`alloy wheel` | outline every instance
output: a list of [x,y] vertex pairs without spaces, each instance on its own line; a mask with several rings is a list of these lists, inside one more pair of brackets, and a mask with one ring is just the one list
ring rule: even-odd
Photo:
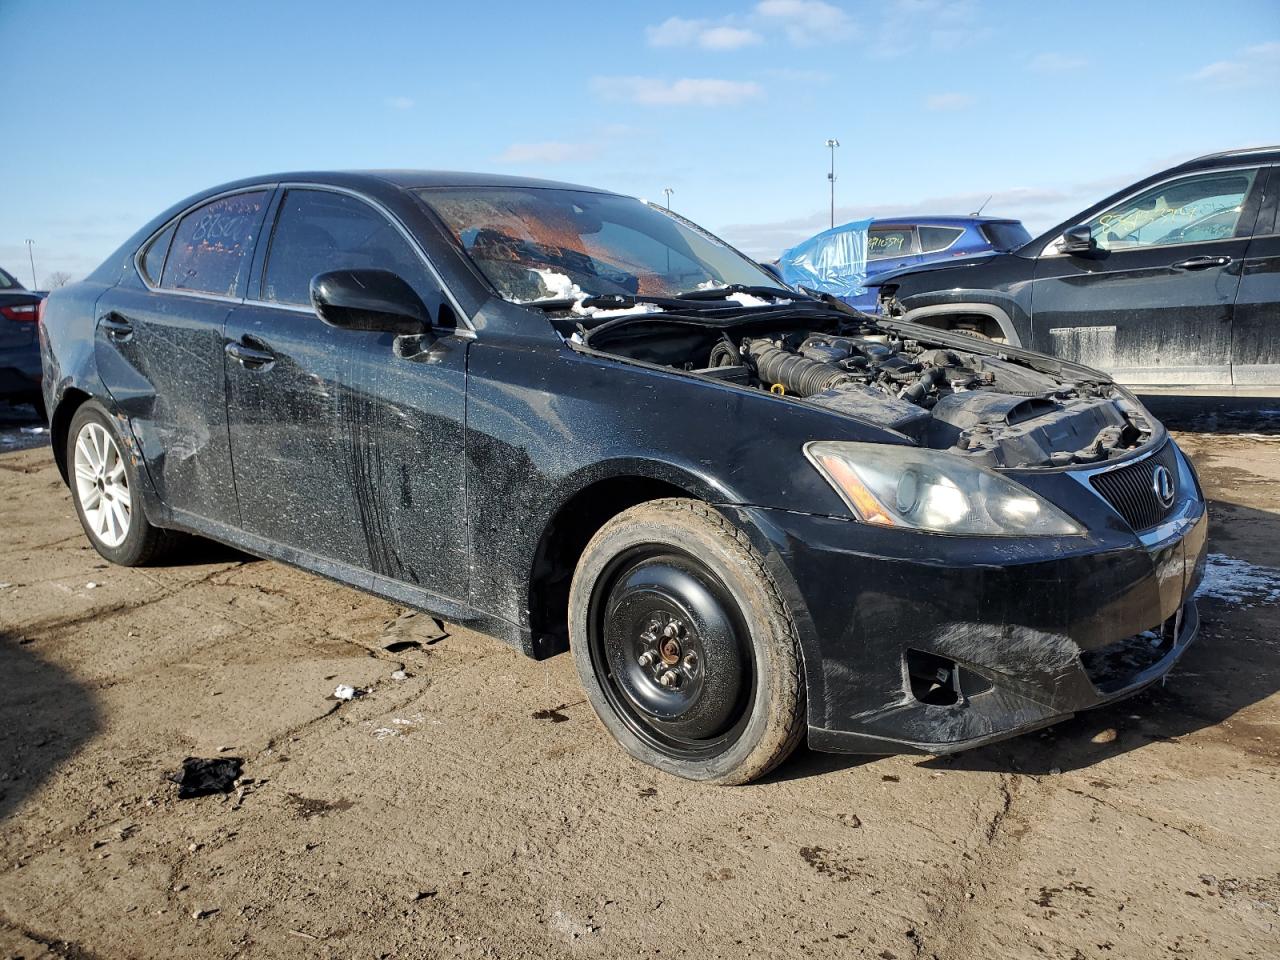
[[73,466],[77,496],[91,534],[106,547],[117,547],[127,538],[131,523],[132,503],[125,463],[115,440],[103,425],[91,421],[84,424],[76,438]]

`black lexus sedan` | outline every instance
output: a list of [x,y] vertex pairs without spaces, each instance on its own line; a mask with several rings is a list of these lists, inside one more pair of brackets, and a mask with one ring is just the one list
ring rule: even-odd
[[1126,187],[1011,252],[988,254],[881,274],[867,284],[878,288],[881,312],[911,321],[1025,346],[1100,369],[1126,385],[1187,388],[1189,392],[1210,392],[1223,387],[1280,388],[1280,146],[1224,152],[1191,160]]
[[704,230],[649,204],[601,190],[533,180],[453,173],[296,173],[239,181],[190,197],[150,221],[88,278],[49,297],[40,335],[54,452],[90,542],[105,558],[127,566],[158,561],[193,533],[297,566],[507,640],[535,659],[570,650],[588,697],[609,732],[635,757],[683,778],[738,784],[766,774],[804,738],[818,750],[947,753],[1020,733],[1133,693],[1166,674],[1198,631],[1194,594],[1205,550],[1206,510],[1191,463],[1133,396],[1094,370],[957,334],[867,317],[838,302],[790,289]]

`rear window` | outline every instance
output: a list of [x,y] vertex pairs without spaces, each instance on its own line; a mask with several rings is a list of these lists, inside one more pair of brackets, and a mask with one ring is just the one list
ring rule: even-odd
[[186,215],[178,224],[168,257],[164,264],[162,288],[236,297],[243,276],[247,273],[253,239],[269,194],[265,190],[237,194],[210,202]]
[[963,228],[929,226],[919,226],[919,230],[922,253],[940,252],[951,246],[964,232]]
[[1002,251],[1009,251],[1016,250],[1030,241],[1031,236],[1024,226],[1018,221],[985,223],[980,225],[980,231],[995,250]]
[[877,260],[914,254],[915,248],[914,230],[910,227],[872,227],[868,234],[868,260]]
[[0,270],[0,289],[23,289],[17,281],[3,270]]

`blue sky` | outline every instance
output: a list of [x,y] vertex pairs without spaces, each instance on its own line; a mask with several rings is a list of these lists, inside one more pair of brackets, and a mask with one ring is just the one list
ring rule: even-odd
[[909,0],[862,3],[816,0],[420,3],[344,2],[77,2],[0,0],[6,145],[0,152],[0,264],[29,281],[25,238],[35,239],[36,271],[83,275],[155,212],[198,189],[242,176],[297,169],[413,167],[511,172],[591,184],[659,201],[670,186],[673,207],[757,256],[769,256],[827,225],[827,137],[838,137],[837,219],[896,213],[967,213],[993,193],[987,212],[1023,218],[1034,233],[1116,187],[1183,158],[1224,148],[1280,142],[1280,2],[1099,2],[1047,3]]

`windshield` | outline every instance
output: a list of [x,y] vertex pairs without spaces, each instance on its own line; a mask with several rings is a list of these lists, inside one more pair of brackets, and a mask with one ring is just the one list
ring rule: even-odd
[[735,284],[777,287],[777,280],[724,243],[670,215],[637,200],[615,195],[565,189],[511,187],[423,188],[417,194],[437,213],[470,259],[504,298],[516,302],[608,295],[667,297],[695,290]]

